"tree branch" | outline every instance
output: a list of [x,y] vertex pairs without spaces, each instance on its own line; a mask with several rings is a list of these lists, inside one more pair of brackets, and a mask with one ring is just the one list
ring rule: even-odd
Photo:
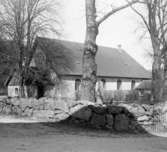
[[140,16],[144,23],[149,32],[151,33],[151,30],[148,23],[147,22],[144,16],[138,11],[133,7],[131,5],[132,10],[138,15]]
[[135,0],[131,2],[130,2],[127,4],[114,9],[113,9],[107,13],[96,22],[97,24],[98,25],[99,25],[109,17],[117,12],[126,8],[138,2],[139,2],[139,0]]

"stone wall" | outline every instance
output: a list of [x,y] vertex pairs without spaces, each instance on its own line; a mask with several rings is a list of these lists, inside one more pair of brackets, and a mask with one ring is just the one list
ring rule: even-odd
[[132,132],[144,131],[144,130],[137,120],[138,120],[137,115],[143,116],[146,112],[146,111],[139,110],[139,108],[131,110],[130,109],[126,104],[122,105],[107,105],[109,106],[95,104],[88,101],[77,101],[79,102],[73,101],[59,100],[55,98],[42,98],[38,100],[32,98],[28,99],[14,98],[6,98],[0,100],[0,114],[16,115],[22,117],[30,117],[37,120],[42,121],[56,122],[63,121],[71,122],[76,124],[90,126],[94,128],[105,129],[107,129],[111,131],[119,131],[117,132],[126,131],[134,131]]

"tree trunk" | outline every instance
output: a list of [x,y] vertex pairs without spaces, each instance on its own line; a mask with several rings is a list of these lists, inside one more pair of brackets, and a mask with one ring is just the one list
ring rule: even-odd
[[24,77],[23,73],[24,67],[23,66],[24,58],[23,53],[24,55],[24,48],[21,42],[18,43],[20,53],[19,51],[19,73],[20,77],[19,75],[20,79],[19,81],[21,82],[19,82],[20,84],[19,83],[20,87],[20,97],[25,97],[24,86]]
[[96,15],[95,0],[86,0],[86,36],[84,46],[83,60],[82,67],[83,73],[81,87],[81,99],[84,100],[88,100],[94,102],[96,101],[96,95],[95,90],[96,80],[97,66],[95,60],[95,58],[98,48],[96,44],[96,38],[98,34],[98,26],[96,22]]
[[154,59],[153,65],[152,68],[152,90],[153,102],[156,103],[162,101],[163,89],[163,76],[162,71],[159,67],[158,69],[159,64],[158,66],[159,62],[158,59]]
[[166,83],[167,69],[167,50],[165,49],[167,49],[165,46],[164,60],[164,65],[163,78],[163,98],[166,99],[166,91],[167,93]]
[[152,67],[152,93],[153,103],[156,103],[162,101],[163,91],[163,72],[161,68],[161,52],[159,48],[160,48],[157,41],[153,41],[152,43],[153,45],[154,55],[154,59]]

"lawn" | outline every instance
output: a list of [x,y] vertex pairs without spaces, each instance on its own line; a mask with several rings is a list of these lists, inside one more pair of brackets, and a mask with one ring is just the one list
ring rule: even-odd
[[0,123],[0,152],[167,152],[167,138],[157,137],[149,135],[145,135],[123,134],[117,134],[111,133],[104,131],[85,128],[81,128],[74,126],[70,126],[66,124],[50,124],[46,123],[18,124],[4,124]]

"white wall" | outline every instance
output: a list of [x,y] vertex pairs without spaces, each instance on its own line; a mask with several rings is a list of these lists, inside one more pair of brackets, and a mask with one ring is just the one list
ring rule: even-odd
[[75,98],[75,80],[69,80],[65,79],[64,81],[63,79],[60,85],[56,85],[55,87],[50,90],[48,90],[45,94],[46,96],[53,97],[60,97],[60,98],[62,97]]
[[16,87],[19,91],[19,86],[8,86],[8,96],[10,97],[14,97],[18,96],[15,91]]
[[[8,86],[8,96],[11,97],[18,97],[20,94],[20,86]],[[24,89],[25,91],[24,90],[25,93],[26,98],[28,96],[27,93],[27,88],[25,85]],[[18,92],[16,92],[16,89],[18,89]]]
[[[106,90],[117,90],[117,79],[104,79],[106,80],[105,87]],[[121,84],[120,90],[131,90],[131,86],[132,80],[130,79],[119,79],[122,81]],[[135,84],[134,88],[139,85],[141,81],[139,80],[135,80]],[[98,81],[101,81],[101,79],[98,79]],[[96,89],[97,87],[99,85],[96,85]]]
[[142,81],[138,82],[136,82],[135,85],[136,88]]
[[75,96],[75,80],[65,80],[64,79],[63,84],[61,87],[61,95],[62,97],[66,96],[70,98],[74,98]]
[[131,81],[127,82],[123,81],[121,87],[122,90],[131,90]]
[[105,89],[108,90],[117,90],[117,82],[106,82]]
[[[62,78],[62,84],[60,86],[56,86],[51,90],[49,92],[50,96],[55,97],[62,97],[75,98],[75,79],[79,79],[79,77],[75,78],[77,77],[66,77]],[[117,90],[117,79],[105,79],[106,83],[105,84],[105,90]],[[120,90],[131,90],[131,84],[132,80],[130,79],[121,79],[121,81],[122,81]],[[100,83],[98,82],[102,80],[100,79],[98,79],[98,81],[96,85],[96,91],[98,87],[98,86],[102,85],[101,81]],[[136,80],[135,83],[135,87],[142,81]]]

